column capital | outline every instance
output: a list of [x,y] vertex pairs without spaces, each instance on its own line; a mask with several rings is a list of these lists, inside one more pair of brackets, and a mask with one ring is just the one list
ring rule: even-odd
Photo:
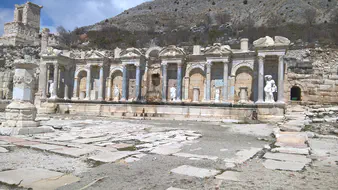
[[177,66],[180,67],[184,66],[183,65],[183,61],[179,61],[178,63],[177,61]]
[[168,65],[168,62],[167,61],[163,61],[162,60],[161,65],[166,66]]
[[137,67],[140,67],[140,62],[137,62],[133,64]]
[[257,55],[258,59],[265,59],[265,56],[267,55],[263,54],[259,54]]
[[206,64],[206,66],[211,67],[212,63],[212,61],[207,61]]
[[89,65],[88,63],[85,67],[86,69],[90,69],[91,67],[90,63]]

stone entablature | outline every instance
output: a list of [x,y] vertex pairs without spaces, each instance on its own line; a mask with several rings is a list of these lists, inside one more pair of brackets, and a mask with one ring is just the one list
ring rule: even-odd
[[[255,52],[248,49],[247,39],[241,39],[241,49],[233,49],[229,46],[217,44],[204,48],[195,46],[193,54],[187,53],[181,48],[175,46],[161,47],[153,47],[146,49],[129,48],[123,50],[116,48],[114,58],[108,57],[104,52],[96,51],[83,52],[80,56],[65,54],[61,51],[49,49],[42,57],[40,70],[46,69],[46,76],[40,76],[40,91],[43,90],[42,97],[52,99],[63,99],[68,100],[71,96],[72,101],[140,102],[205,103],[209,104],[220,103],[232,103],[247,104],[264,103],[264,79],[265,75],[271,75],[278,88],[278,93],[273,99],[279,103],[284,103],[284,66],[283,57],[287,50],[287,40],[279,40],[277,47],[274,41],[261,39],[256,43]],[[73,85],[73,90],[63,84],[66,80]],[[53,89],[47,86],[48,81],[53,81]],[[51,67],[46,67],[49,63],[54,65]],[[280,37],[274,39],[285,39]],[[281,42],[285,42],[282,47]],[[265,41],[269,43],[264,45]]]

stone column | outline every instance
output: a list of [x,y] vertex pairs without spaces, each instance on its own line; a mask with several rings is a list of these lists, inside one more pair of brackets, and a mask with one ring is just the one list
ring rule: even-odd
[[64,98],[65,100],[69,100],[69,80],[70,82],[69,78],[70,74],[68,73],[70,73],[68,68],[65,68],[65,69],[64,73],[65,71],[64,86]]
[[87,67],[87,73],[86,88],[86,96],[85,100],[90,100],[91,84],[91,67],[89,64]]
[[176,90],[177,101],[182,101],[182,67],[183,63],[181,62],[180,62],[176,65],[178,66],[177,71],[177,92]]
[[78,100],[79,99],[78,92],[79,91],[78,86],[78,78],[76,78],[78,77],[74,78],[74,85],[73,94],[73,98],[71,99],[75,100]]
[[138,62],[136,65],[135,63],[136,69],[136,82],[135,91],[136,91],[135,93],[136,101],[139,101],[140,100],[140,96],[141,88],[140,89],[141,83],[141,76],[140,65]]
[[210,62],[208,61],[206,65],[207,69],[206,67],[206,101],[210,101],[211,99],[211,70],[212,62]]
[[264,93],[264,60],[265,56],[258,56],[258,65],[259,63],[258,72],[258,99],[256,103],[263,103],[264,101],[263,95]]
[[40,67],[39,82],[39,90],[41,93],[41,97],[42,99],[46,99],[47,97],[46,91],[47,85],[47,67],[46,63],[40,63]]
[[189,77],[186,77],[184,78],[185,84],[184,90],[185,88],[184,95],[184,99],[185,101],[189,99],[189,85],[190,81]]
[[226,102],[228,101],[228,61],[224,61],[224,66],[223,81],[224,79],[223,84],[223,101]]
[[110,101],[111,99],[111,80],[112,80],[109,76],[107,79],[108,81],[108,85],[107,83],[108,86],[107,91],[106,95],[107,93],[106,97],[106,101]]
[[278,103],[284,103],[284,56],[279,56],[278,69]]
[[99,101],[103,101],[103,97],[104,83],[104,67],[103,64],[100,68],[100,77],[99,75],[100,79],[99,77],[100,82],[100,86],[98,94],[98,99]]
[[126,101],[127,99],[128,78],[127,71],[128,73],[127,66],[126,64],[123,64],[123,77],[122,92],[122,97],[121,101]]
[[162,64],[162,78],[163,76],[162,80],[163,78],[162,83],[162,101],[165,102],[167,101],[167,64],[168,63],[164,62]]
[[58,98],[57,94],[58,94],[57,90],[58,91],[59,73],[59,65],[60,64],[56,63],[54,65],[54,78],[53,85],[53,89],[51,97],[52,99],[56,99]]

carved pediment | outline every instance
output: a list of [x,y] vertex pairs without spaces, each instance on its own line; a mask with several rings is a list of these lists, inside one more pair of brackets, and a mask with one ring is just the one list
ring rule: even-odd
[[181,57],[186,55],[184,51],[182,51],[184,50],[173,45],[172,45],[170,46],[169,46],[161,50],[159,54],[160,57]]
[[136,58],[140,58],[142,56],[142,52],[139,50],[135,48],[129,48],[125,50],[120,53],[120,58],[128,59],[131,58],[129,59]]
[[230,46],[225,45],[225,46],[220,45],[222,44],[214,44],[212,47],[206,48],[204,54],[207,55],[227,55],[232,53]]
[[95,59],[104,58],[105,56],[106,55],[102,52],[96,51],[90,51],[86,53],[85,56],[86,59]]

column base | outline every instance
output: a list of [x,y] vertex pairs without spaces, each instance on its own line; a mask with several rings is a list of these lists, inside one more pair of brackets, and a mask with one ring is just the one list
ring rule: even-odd
[[79,97],[72,97],[71,100],[79,100]]
[[128,101],[127,100],[126,98],[123,98],[119,101],[124,102]]
[[104,101],[104,99],[103,98],[99,98],[96,100],[100,101]]

